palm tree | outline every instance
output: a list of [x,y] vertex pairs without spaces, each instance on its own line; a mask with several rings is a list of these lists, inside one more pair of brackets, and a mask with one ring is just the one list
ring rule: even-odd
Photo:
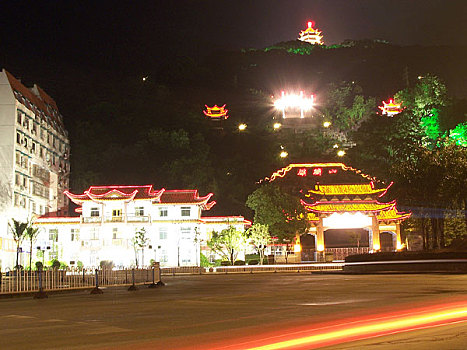
[[32,226],[32,223],[30,223],[27,227],[25,231],[25,236],[29,239],[30,243],[30,255],[29,264],[30,272],[32,269],[32,256],[33,244],[37,238],[39,232],[39,228],[36,228]]
[[21,222],[14,219],[12,219],[12,221],[8,223],[8,224],[13,235],[13,238],[15,242],[17,247],[16,252],[16,263],[15,268],[18,269],[20,244],[24,238],[26,228],[30,225],[26,222]]

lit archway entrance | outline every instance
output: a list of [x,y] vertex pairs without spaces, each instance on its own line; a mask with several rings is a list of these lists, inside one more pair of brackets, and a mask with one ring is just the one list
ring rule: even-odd
[[[338,232],[330,230],[365,230],[368,234],[368,246],[364,247],[369,253],[384,250],[398,250],[402,248],[400,230],[400,223],[412,214],[397,211],[395,200],[389,201],[379,199],[384,197],[392,184],[387,185],[362,171],[348,166],[342,163],[305,163],[303,164],[291,164],[274,172],[270,177],[263,179],[269,182],[278,181],[279,185],[287,189],[292,193],[300,193],[302,206],[308,211],[306,219],[310,222],[311,226],[308,233],[315,237],[315,249],[318,260],[324,260],[326,253],[332,253],[332,249],[341,247],[327,246],[329,239],[325,242],[325,232]],[[392,232],[392,244],[386,244],[386,233],[381,236],[380,232]],[[355,254],[354,251],[347,251],[340,256]]]

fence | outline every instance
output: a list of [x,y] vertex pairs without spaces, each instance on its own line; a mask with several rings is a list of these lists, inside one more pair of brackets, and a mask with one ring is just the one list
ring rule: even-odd
[[106,269],[73,269],[61,270],[53,269],[41,271],[35,271],[17,270],[6,272],[0,272],[0,294],[16,293],[23,292],[33,292],[38,291],[42,282],[42,290],[47,291],[96,287],[96,277],[99,286],[105,286],[128,285],[133,283],[133,270],[134,272],[134,283],[137,284],[151,283],[160,281],[160,271],[158,266],[155,267],[146,269],[124,269],[120,270]]
[[197,267],[193,266],[164,268],[161,268],[161,274],[164,275],[189,274],[198,274],[221,273],[225,274],[234,273],[252,273],[275,272],[308,272],[331,271],[342,271],[343,269],[344,263],[313,263],[311,264],[295,264],[273,265],[255,265],[233,266],[222,266],[209,268]]

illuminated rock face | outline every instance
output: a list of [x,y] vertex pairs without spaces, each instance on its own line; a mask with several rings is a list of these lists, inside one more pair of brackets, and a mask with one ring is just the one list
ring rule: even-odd
[[[210,255],[206,243],[213,231],[219,232],[232,225],[241,232],[248,223],[242,216],[206,217],[201,216],[202,211],[211,209],[215,202],[211,200],[212,193],[200,197],[197,190],[175,190],[155,189],[150,185],[142,186],[92,186],[81,194],[64,193],[78,207],[76,211],[78,215],[73,217],[45,216],[38,219],[34,223],[42,229],[35,245],[45,252],[45,260],[50,260],[53,256],[71,266],[76,266],[79,260],[87,267],[98,266],[101,261],[112,261],[115,266],[126,267],[135,266],[137,256],[139,266],[148,266],[152,260],[160,262],[161,266],[200,266],[200,252]],[[136,232],[144,229],[147,240],[143,254],[140,248],[135,251],[132,241]]]
[[380,232],[387,232],[392,234],[393,240],[392,250],[398,250],[402,248],[400,233],[400,222],[409,217],[410,213],[399,212],[396,207],[396,201],[382,200],[393,183],[386,185],[369,175],[342,163],[305,163],[301,164],[291,164],[273,173],[270,177],[262,181],[273,182],[287,190],[302,197],[301,202],[308,212],[306,219],[310,222],[311,226],[309,233],[315,236],[315,247],[318,252],[323,252],[326,248],[324,232],[328,230],[345,229],[364,229],[368,231],[367,250],[372,251],[381,251]]
[[310,43],[311,44],[317,44],[322,45],[323,43],[322,39],[323,37],[318,29],[313,28],[314,23],[311,21],[307,22],[308,26],[305,30],[300,32],[298,40]]

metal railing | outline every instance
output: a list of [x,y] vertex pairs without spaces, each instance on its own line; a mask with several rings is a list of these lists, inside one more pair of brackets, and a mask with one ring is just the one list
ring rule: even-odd
[[31,292],[39,291],[41,284],[44,291],[88,288],[96,286],[96,275],[97,277],[97,286],[107,286],[128,285],[133,284],[133,270],[134,272],[134,283],[139,284],[152,283],[154,279],[156,283],[160,281],[160,271],[158,265],[151,268],[139,269],[122,269],[118,270],[110,269],[68,269],[64,270],[52,269],[41,271],[37,271],[15,270],[7,272],[0,272],[0,294]]
[[161,275],[193,274],[198,274],[221,273],[225,274],[234,273],[243,273],[288,272],[308,272],[331,271],[342,271],[345,263],[313,263],[311,264],[292,264],[270,265],[253,265],[231,266],[221,266],[208,268],[192,266],[178,267],[171,267],[161,268]]

